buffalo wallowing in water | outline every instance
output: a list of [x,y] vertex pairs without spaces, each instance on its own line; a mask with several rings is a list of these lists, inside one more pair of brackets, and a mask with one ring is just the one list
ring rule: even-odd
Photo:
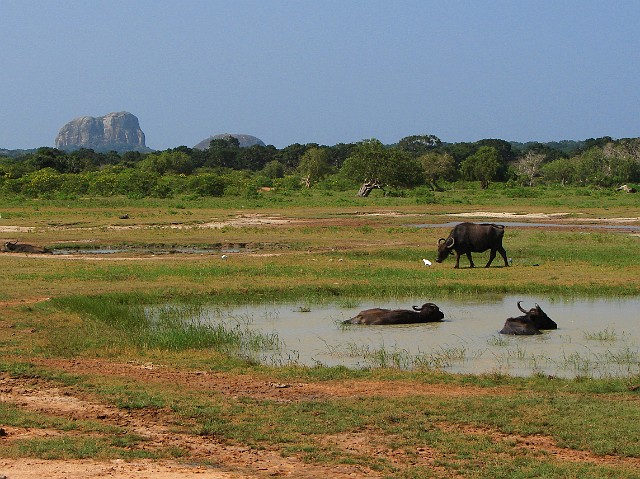
[[424,303],[421,307],[413,306],[411,310],[404,310],[400,309],[394,310],[375,308],[361,311],[357,316],[342,322],[344,324],[384,325],[423,323],[430,322],[440,322],[445,316],[434,303]]
[[456,263],[455,268],[459,268],[460,255],[466,254],[472,269],[474,265],[471,254],[473,252],[482,252],[491,249],[489,260],[485,267],[489,267],[496,255],[496,251],[500,253],[504,260],[504,265],[508,267],[508,261],[506,256],[506,252],[502,245],[504,233],[504,226],[493,224],[479,224],[466,222],[456,225],[453,229],[447,239],[440,238],[438,244],[438,249],[436,262],[440,263],[450,255],[456,253]]
[[533,308],[528,311],[524,310],[520,305],[521,301],[518,301],[517,305],[519,310],[525,315],[507,319],[503,328],[500,332],[501,334],[518,335],[532,335],[541,334],[540,330],[557,329],[557,324],[542,310],[538,304]]
[[51,252],[45,248],[25,243],[20,243],[16,242],[6,242],[2,247],[2,251],[7,252],[25,253],[38,254],[47,254]]

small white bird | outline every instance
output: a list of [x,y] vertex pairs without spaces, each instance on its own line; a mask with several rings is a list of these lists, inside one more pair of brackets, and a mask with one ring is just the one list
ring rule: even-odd
[[225,254],[224,254],[220,257],[224,260],[225,260],[229,257]]
[[431,261],[430,261],[427,259],[422,259],[423,262],[425,266],[430,266],[432,265]]

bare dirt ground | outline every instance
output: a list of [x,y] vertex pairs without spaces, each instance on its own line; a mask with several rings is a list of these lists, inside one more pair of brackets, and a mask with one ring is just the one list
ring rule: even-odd
[[[141,478],[169,478],[254,479],[272,477],[314,478],[325,477],[344,479],[381,477],[373,470],[361,465],[328,466],[304,463],[294,456],[282,457],[276,450],[258,449],[218,440],[214,437],[176,432],[175,419],[169,410],[122,409],[102,403],[71,387],[62,387],[37,378],[15,378],[5,375],[0,377],[0,402],[18,405],[22,409],[74,420],[90,420],[121,428],[145,438],[144,448],[150,450],[174,447],[188,452],[188,462],[167,460],[74,460],[0,459],[0,472],[10,479],[43,478],[90,478],[113,477],[128,479]],[[339,397],[406,396],[411,395],[456,396],[508,394],[509,390],[449,385],[421,385],[400,381],[336,381],[317,383],[274,383],[259,377],[222,373],[177,371],[151,364],[115,363],[93,360],[39,359],[33,363],[52,369],[77,374],[88,374],[188,386],[190,389],[235,397],[247,397],[286,402]],[[510,435],[488,428],[437,423],[435,427],[512,444],[519,449],[545,454],[559,461],[580,462],[640,468],[640,459],[593,455],[589,452],[560,448],[550,437]],[[400,467],[414,463],[437,469],[438,453],[426,446],[417,448],[409,458],[408,451],[388,448],[389,438],[372,429],[348,435],[328,435],[316,439],[350,453],[386,459]],[[17,440],[39,437],[53,437],[64,434],[57,430],[4,427],[4,436],[0,440],[7,444]]]

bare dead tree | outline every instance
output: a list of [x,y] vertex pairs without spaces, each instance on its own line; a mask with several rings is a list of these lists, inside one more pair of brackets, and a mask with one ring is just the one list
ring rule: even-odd
[[515,167],[519,174],[526,178],[528,182],[528,186],[532,186],[535,178],[539,173],[540,167],[546,158],[544,154],[536,153],[533,151],[529,151],[515,163]]

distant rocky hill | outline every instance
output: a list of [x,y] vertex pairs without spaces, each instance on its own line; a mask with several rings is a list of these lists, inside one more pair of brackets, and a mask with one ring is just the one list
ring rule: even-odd
[[266,146],[264,142],[258,138],[250,135],[244,134],[233,134],[225,133],[223,134],[218,134],[207,138],[196,144],[193,148],[203,150],[209,148],[210,142],[216,139],[224,139],[232,137],[238,139],[240,147],[244,148],[249,147],[256,145],[262,146]]
[[74,119],[61,128],[55,140],[56,148],[64,150],[75,150],[81,148],[86,148],[101,152],[114,150],[118,152],[133,151],[151,151],[145,144],[145,136],[140,127],[138,118],[132,114],[124,111],[111,113],[100,117],[94,117],[86,116]]

